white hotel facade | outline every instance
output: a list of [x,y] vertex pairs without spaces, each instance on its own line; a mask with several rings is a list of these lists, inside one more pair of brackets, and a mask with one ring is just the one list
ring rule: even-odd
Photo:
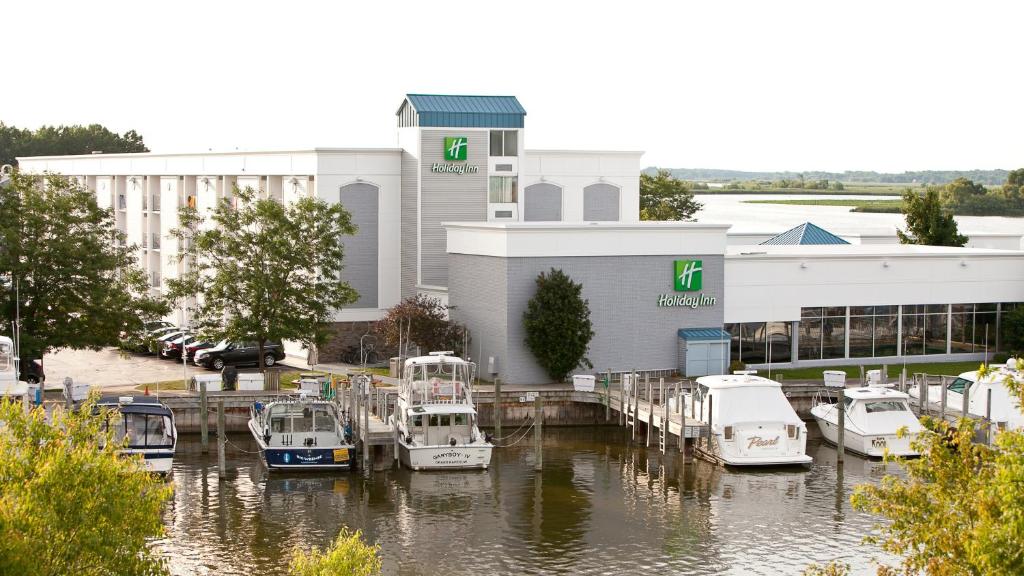
[[[407,95],[397,110],[397,148],[318,148],[286,151],[173,154],[150,153],[18,158],[24,172],[55,172],[79,178],[115,216],[117,226],[136,247],[156,293],[183,270],[170,231],[178,226],[178,208],[191,203],[205,213],[239,186],[285,202],[307,195],[342,204],[351,212],[359,232],[343,239],[347,260],[342,275],[361,295],[357,302],[336,314],[336,344],[320,356],[354,342],[401,299],[422,292],[450,303],[453,317],[471,328],[473,358],[511,384],[546,381],[523,344],[521,318],[538,272],[558,267],[583,284],[596,334],[589,355],[595,370],[679,371],[688,375],[721,372],[730,359],[781,366],[976,359],[1000,349],[999,326],[1005,312],[1024,300],[1024,258],[1019,237],[976,237],[969,248],[902,246],[880,238],[846,238],[847,244],[760,244],[766,237],[728,235],[729,225],[641,222],[639,218],[639,176],[642,152],[622,151],[533,150],[526,148],[525,111],[514,97]],[[701,281],[691,290],[673,283],[679,262],[700,266]],[[169,319],[183,324],[188,320],[181,309]]]

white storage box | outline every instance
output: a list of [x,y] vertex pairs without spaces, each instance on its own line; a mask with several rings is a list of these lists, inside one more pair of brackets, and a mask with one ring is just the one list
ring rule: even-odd
[[635,378],[632,373],[622,374],[622,381],[623,393],[628,396],[632,391],[633,386]]
[[237,390],[260,391],[264,390],[264,378],[262,373],[239,373],[238,375]]
[[297,381],[299,391],[307,393],[308,396],[318,397],[321,395],[322,387],[322,381],[318,379],[301,379]]
[[207,392],[218,392],[222,390],[222,378],[220,374],[197,374],[190,379],[189,386],[189,390],[191,391],[200,392],[200,383],[205,382]]
[[574,390],[579,391],[593,392],[595,388],[595,376],[591,375],[573,375],[573,382]]
[[71,401],[76,402],[84,401],[88,397],[91,385],[83,383],[79,383],[70,385],[70,397]]
[[845,387],[846,375],[845,371],[827,370],[823,372],[825,386],[828,387],[841,388]]
[[867,383],[872,386],[877,385],[881,383],[881,370],[875,369],[877,370],[868,370],[866,373]]

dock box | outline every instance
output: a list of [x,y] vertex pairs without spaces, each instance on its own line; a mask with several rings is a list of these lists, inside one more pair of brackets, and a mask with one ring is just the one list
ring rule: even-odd
[[238,376],[237,390],[260,391],[264,390],[264,376],[260,373],[239,373]]
[[593,392],[595,388],[595,376],[591,375],[573,375],[573,384],[574,390],[578,391]]

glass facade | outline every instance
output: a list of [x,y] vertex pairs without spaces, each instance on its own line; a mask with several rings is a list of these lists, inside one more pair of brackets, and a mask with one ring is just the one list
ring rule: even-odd
[[792,330],[797,330],[797,359],[802,361],[882,357],[926,355],[993,352],[1003,351],[997,341],[997,333],[1004,314],[1024,303],[945,304],[802,308],[799,322],[769,322],[726,324],[726,330],[732,334],[732,359],[752,364],[787,362],[791,360],[793,341]]

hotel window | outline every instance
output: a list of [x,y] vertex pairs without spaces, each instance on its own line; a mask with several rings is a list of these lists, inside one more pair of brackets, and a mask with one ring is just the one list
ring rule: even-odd
[[846,307],[834,307],[822,308],[802,308],[801,313],[798,355],[798,360],[836,359],[845,357],[846,335]]
[[[1004,343],[1005,339],[1004,335],[1010,322],[1010,318],[1008,317],[1008,313],[1023,305],[1024,303],[1002,303],[999,306],[998,326],[997,331],[999,335],[998,341],[993,344],[993,341],[997,339],[990,335],[989,340],[989,346],[991,350],[1007,352],[1020,352],[1016,350],[1008,350]],[[984,340],[984,335],[979,336]]]
[[869,306],[867,307],[850,307],[849,349],[850,357],[857,358],[887,356],[897,355],[897,318],[895,306]]
[[909,355],[945,354],[947,350],[947,321],[948,305],[905,305],[903,307],[902,326],[904,354]]
[[996,339],[996,304],[953,304],[951,318],[951,334],[950,349],[951,353],[971,353],[984,351],[987,344],[990,349],[995,349]]
[[513,157],[518,155],[518,133],[514,130],[490,130],[490,156],[494,157],[497,156]]
[[747,364],[754,364],[790,362],[792,345],[791,324],[787,322],[768,322],[764,323],[745,323],[729,324],[724,327],[731,335],[731,358]]
[[513,176],[491,176],[489,179],[489,203],[516,203],[518,195],[517,192],[517,177]]

